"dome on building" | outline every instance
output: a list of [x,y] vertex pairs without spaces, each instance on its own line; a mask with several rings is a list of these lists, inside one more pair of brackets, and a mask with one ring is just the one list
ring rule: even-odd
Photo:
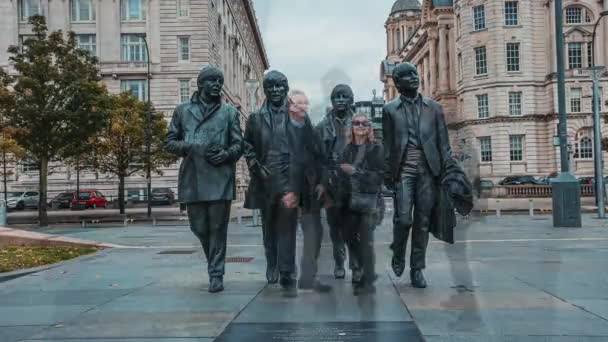
[[421,6],[418,0],[397,0],[392,7],[391,12],[391,14],[402,11],[415,10],[420,10]]

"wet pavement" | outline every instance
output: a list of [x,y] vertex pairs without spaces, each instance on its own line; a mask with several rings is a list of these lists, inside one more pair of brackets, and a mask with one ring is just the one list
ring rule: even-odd
[[376,233],[377,268],[380,275],[375,295],[353,296],[349,278],[341,282],[332,278],[333,268],[329,238],[325,236],[320,265],[322,280],[335,288],[329,293],[300,292],[298,298],[285,298],[278,287],[266,285],[260,228],[247,224],[230,226],[228,257],[237,257],[227,264],[226,291],[215,295],[206,292],[208,281],[201,249],[186,226],[155,226],[138,225],[110,228],[54,227],[42,232],[129,246],[133,248],[107,249],[97,254],[64,263],[58,267],[0,283],[0,341],[129,341],[133,342],[240,341],[268,341],[271,335],[277,341],[392,341],[401,336],[400,341],[529,341],[533,342],[608,341],[608,223],[586,215],[583,229],[553,229],[550,217],[513,216],[473,218],[461,222],[456,234],[457,244],[448,246],[433,239],[429,247],[425,274],[429,283],[428,289],[412,289],[407,277],[395,278],[389,268],[390,256],[388,246],[392,236],[389,220]]

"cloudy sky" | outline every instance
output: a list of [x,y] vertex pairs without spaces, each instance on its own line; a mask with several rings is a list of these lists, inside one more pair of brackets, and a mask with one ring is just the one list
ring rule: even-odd
[[[304,90],[309,94],[313,106],[318,108],[327,101],[329,93],[335,84],[345,82],[352,85],[357,100],[369,100],[372,96],[372,89],[376,89],[378,95],[382,95],[382,84],[379,80],[379,66],[386,53],[384,24],[395,0],[254,0],[255,8],[271,67],[285,73],[290,81],[290,87]],[[315,117],[322,113],[310,113]]]

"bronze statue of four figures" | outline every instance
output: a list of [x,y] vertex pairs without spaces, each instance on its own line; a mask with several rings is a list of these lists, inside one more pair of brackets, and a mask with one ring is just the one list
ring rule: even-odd
[[[321,210],[325,208],[333,246],[334,276],[338,279],[346,278],[345,261],[347,256],[355,294],[373,293],[376,279],[373,232],[383,213],[382,183],[394,193],[393,241],[390,247],[393,253],[391,267],[398,278],[405,270],[405,254],[408,237],[411,231],[410,274],[412,286],[422,288],[428,286],[423,274],[430,232],[440,240],[453,243],[453,230],[456,224],[455,210],[465,215],[473,208],[472,186],[463,171],[452,158],[447,126],[441,104],[419,94],[419,77],[415,64],[403,63],[396,67],[393,77],[401,96],[384,106],[382,120],[383,143],[376,143],[371,125],[366,116],[353,112],[354,95],[349,85],[337,85],[331,93],[332,108],[320,123],[314,127],[306,112],[307,99],[303,92],[290,91],[287,76],[277,71],[269,71],[264,75],[263,86],[266,100],[258,110],[250,114],[242,134],[238,109],[220,100],[225,76],[219,68],[208,66],[202,69],[197,80],[198,89],[189,101],[178,106],[173,114],[165,144],[166,150],[182,157],[178,182],[179,201],[186,204],[191,230],[201,242],[208,264],[209,292],[222,292],[231,203],[236,197],[236,163],[243,155],[249,170],[250,181],[244,207],[261,211],[263,244],[267,263],[266,276],[269,284],[280,283],[286,296],[296,296],[298,288],[326,292],[332,289],[317,278],[317,263],[322,239]],[[299,279],[296,264],[296,232],[299,220],[304,239]]]

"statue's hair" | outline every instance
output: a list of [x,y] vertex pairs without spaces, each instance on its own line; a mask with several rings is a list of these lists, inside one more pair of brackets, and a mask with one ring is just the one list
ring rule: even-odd
[[350,98],[354,100],[354,94],[352,89],[349,85],[343,84],[338,84],[332,90],[330,98],[332,98],[336,97],[338,93],[343,92],[347,94]]
[[393,71],[393,79],[398,78],[401,72],[402,72],[408,69],[413,68],[416,70],[417,70],[417,66],[415,64],[408,62],[405,62],[398,64]]
[[272,70],[267,72],[264,76],[263,81],[263,87],[266,88],[270,82],[282,82],[288,87],[289,87],[287,78],[284,74],[280,72],[275,70]]
[[206,66],[201,69],[197,78],[197,86],[200,88],[204,80],[211,77],[219,77],[224,78],[224,75],[222,70],[214,66],[210,65]]

